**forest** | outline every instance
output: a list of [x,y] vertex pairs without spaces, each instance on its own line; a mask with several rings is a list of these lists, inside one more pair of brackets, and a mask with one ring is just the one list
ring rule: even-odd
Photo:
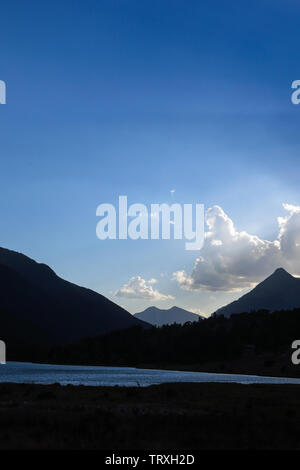
[[123,366],[164,368],[169,367],[196,370],[209,363],[218,363],[218,368],[222,370],[222,364],[229,364],[241,360],[247,360],[247,364],[266,356],[271,366],[272,358],[284,356],[286,363],[283,367],[292,365],[291,358],[293,352],[292,343],[300,337],[300,308],[289,311],[279,311],[271,313],[265,310],[248,313],[234,314],[229,318],[219,315],[214,315],[206,320],[182,325],[175,324],[158,328],[154,327],[147,329],[136,327],[121,330],[93,338],[87,338],[75,343],[48,349],[35,348],[23,350],[14,349],[8,352],[9,360],[18,360],[64,364]]

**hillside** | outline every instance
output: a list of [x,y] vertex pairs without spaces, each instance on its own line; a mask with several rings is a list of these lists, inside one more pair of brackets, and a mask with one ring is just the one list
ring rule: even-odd
[[96,336],[116,330],[136,326],[147,326],[146,324],[134,317],[126,311],[103,296],[91,290],[73,284],[57,276],[53,270],[44,264],[40,264],[22,254],[0,247],[0,335],[2,340],[6,341],[8,347],[61,344],[76,341],[84,337]]
[[252,311],[265,309],[270,311],[281,310],[290,310],[300,307],[300,279],[294,277],[282,268],[279,268],[270,276],[258,285],[252,290],[237,300],[217,310],[216,314],[221,314],[227,317],[234,313],[250,312]]

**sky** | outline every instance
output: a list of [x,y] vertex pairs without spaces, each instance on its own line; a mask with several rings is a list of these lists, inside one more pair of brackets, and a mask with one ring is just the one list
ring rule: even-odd
[[[0,55],[0,77],[7,85],[7,103],[0,106],[0,188],[1,246],[22,252],[40,262],[47,263],[63,278],[100,292],[133,313],[153,305],[164,309],[175,305],[207,315],[246,292],[280,265],[300,276],[300,196],[299,192],[300,148],[300,105],[291,104],[292,82],[300,78],[299,43],[300,35],[299,24],[300,4],[297,0],[211,1],[156,0],[12,1],[1,4]],[[129,203],[204,203],[206,212],[206,240],[201,252],[186,251],[182,240],[99,240],[96,236],[96,208],[101,202],[117,205],[119,195],[127,195]]]

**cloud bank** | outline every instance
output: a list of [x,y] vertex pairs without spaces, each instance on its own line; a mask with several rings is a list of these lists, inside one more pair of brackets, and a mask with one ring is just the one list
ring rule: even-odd
[[255,235],[251,235],[244,231],[238,233],[233,222],[220,206],[214,206],[206,211],[206,222],[209,230],[205,235],[205,242],[200,256],[196,259],[191,274],[187,274],[184,270],[174,272],[173,277],[178,283],[180,287],[186,290],[227,291],[236,291],[252,287],[270,274],[278,267],[283,267],[293,274],[300,275],[300,207],[288,204],[282,204],[287,213],[286,217],[278,217],[279,230],[275,241],[264,240]]
[[152,279],[148,281],[144,280],[141,276],[137,276],[131,278],[128,283],[123,285],[119,290],[115,292],[115,296],[120,297],[132,299],[140,299],[156,301],[168,300],[175,298],[170,295],[165,295],[161,293],[157,290],[153,289],[152,285],[156,283],[156,279]]

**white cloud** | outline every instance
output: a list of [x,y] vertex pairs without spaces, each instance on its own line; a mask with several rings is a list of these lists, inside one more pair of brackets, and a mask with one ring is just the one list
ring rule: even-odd
[[252,287],[279,267],[283,267],[295,275],[300,275],[300,207],[288,204],[283,204],[284,209],[288,212],[287,216],[278,218],[279,230],[278,235],[274,241],[264,240],[255,235],[251,235],[244,231],[238,232],[235,227],[233,222],[218,205],[206,210],[206,222],[209,230],[206,232],[204,246],[194,264],[191,274],[187,274],[184,270],[175,272],[173,278],[177,280],[181,288],[189,290],[224,291],[234,291]]
[[131,278],[128,283],[123,285],[119,290],[115,292],[115,296],[120,297],[132,299],[140,299],[156,301],[168,300],[175,298],[170,295],[165,295],[161,293],[157,290],[151,286],[157,282],[157,280],[153,278],[148,281],[144,280],[141,276],[137,276]]

